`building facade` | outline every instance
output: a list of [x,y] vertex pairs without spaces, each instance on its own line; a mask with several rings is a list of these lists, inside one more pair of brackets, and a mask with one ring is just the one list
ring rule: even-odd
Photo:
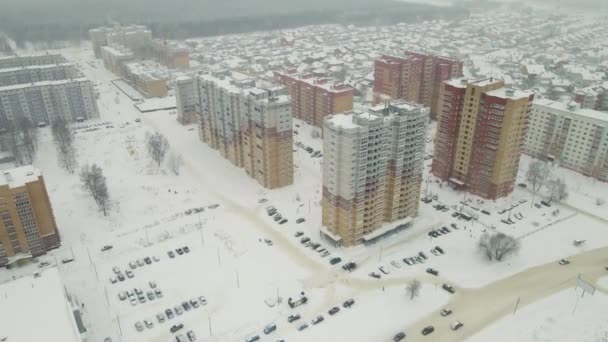
[[524,152],[529,155],[546,160],[554,161],[565,167],[602,181],[608,181],[608,114],[585,108],[581,109],[579,104],[574,103],[566,104],[542,98],[534,101],[528,122],[528,128],[525,141]]
[[374,78],[374,95],[376,104],[387,99],[403,99],[409,102],[418,103],[430,108],[432,117],[434,117],[437,110],[437,100],[440,86],[442,81],[454,78],[462,77],[463,62],[446,57],[425,54],[409,51],[405,51],[403,56],[384,55],[375,61]]
[[222,75],[205,74],[196,76],[196,89],[198,101],[195,111],[200,114],[199,125],[199,137],[207,145],[218,150],[223,157],[235,165],[244,169],[247,174],[265,188],[273,189],[291,185],[293,181],[293,145],[291,103],[284,87],[274,88],[270,87],[262,88],[256,87],[255,81],[247,80],[237,81]]
[[433,174],[442,180],[449,182],[456,188],[463,189],[485,198],[494,199],[508,195],[512,192],[518,169],[520,156],[523,146],[528,115],[531,110],[533,95],[530,93],[504,88],[504,81],[492,79],[473,81],[459,79],[443,82],[440,91],[438,120],[432,168]]
[[299,74],[287,72],[275,72],[275,78],[281,83],[285,85],[292,99],[292,109],[294,117],[302,120],[311,125],[318,127],[323,127],[324,118],[328,115],[353,110],[353,89],[341,83],[336,83],[324,78],[316,78],[311,74]]
[[4,266],[25,258],[34,258],[45,253],[51,249],[59,247],[60,243],[60,238],[43,177],[39,171],[30,166],[3,171],[0,186],[0,213],[2,220],[0,227],[0,266]]
[[573,102],[579,103],[582,108],[595,110],[600,111],[608,112],[608,82],[605,83],[584,88],[577,90],[574,94]]
[[57,117],[61,116],[70,121],[75,121],[80,118],[84,119],[99,118],[99,112],[93,87],[90,81],[84,78],[77,78],[54,81],[44,81],[31,84],[19,84],[10,86],[0,87],[0,130],[5,129],[9,121],[13,121],[17,117],[24,116],[28,118],[35,124],[44,123],[48,125]]
[[177,121],[184,125],[196,122],[199,115],[197,111],[197,104],[199,101],[197,83],[194,77],[188,76],[180,76],[175,79],[175,92],[177,108]]
[[89,30],[89,34],[93,47],[96,58],[102,58],[101,49],[103,46],[114,45],[119,45],[128,48],[141,55],[146,54],[152,41],[152,32],[143,25],[134,25],[124,26],[116,25],[109,27],[100,27]]
[[66,59],[62,55],[58,54],[50,54],[38,54],[15,56],[0,56],[0,69],[15,68],[19,68],[31,66],[42,65],[60,64],[66,62]]
[[418,208],[425,140],[424,139],[429,112],[419,107],[400,102],[385,108],[376,108],[365,113],[355,112],[326,116],[324,127],[322,221],[321,234],[334,245],[351,246],[362,243],[370,243],[383,236],[400,229],[416,214]]
[[0,69],[0,86],[8,86],[17,84],[34,83],[44,81],[54,81],[80,77],[80,72],[78,71],[73,63],[59,63],[61,64],[37,65],[22,67]]

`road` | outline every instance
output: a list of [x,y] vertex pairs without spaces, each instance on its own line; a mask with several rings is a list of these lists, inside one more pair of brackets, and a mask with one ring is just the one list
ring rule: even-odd
[[[404,329],[408,336],[407,341],[439,341],[443,342],[462,341],[501,318],[524,306],[538,301],[562,290],[574,287],[576,279],[579,275],[588,282],[595,283],[600,277],[608,275],[604,268],[608,263],[608,246],[570,257],[571,265],[562,266],[555,262],[537,266],[480,288],[472,289],[458,289],[449,302],[448,306],[453,310],[453,314],[447,317],[442,317],[437,310]],[[449,325],[456,320],[463,322],[465,326],[456,332],[450,330]],[[430,325],[435,326],[435,331],[432,335],[422,336],[420,332],[424,327]],[[387,336],[386,341],[392,340],[392,336]],[[598,291],[606,291],[598,287]]]

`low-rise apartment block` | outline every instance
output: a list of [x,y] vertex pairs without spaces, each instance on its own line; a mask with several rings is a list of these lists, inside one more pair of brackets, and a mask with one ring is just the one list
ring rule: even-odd
[[362,243],[371,243],[381,237],[404,228],[417,213],[419,203],[428,109],[398,101],[386,107],[375,107],[366,112],[351,112],[327,116],[324,123],[322,222],[321,234],[334,245],[351,246]]
[[292,99],[292,105],[294,117],[302,120],[311,125],[322,127],[324,118],[328,115],[353,110],[353,89],[341,83],[336,83],[330,80],[322,78],[316,78],[311,74],[301,74],[286,72],[275,72],[275,78],[281,83],[285,85]]
[[0,226],[0,266],[5,266],[22,259],[34,258],[45,253],[49,250],[60,246],[60,238],[48,194],[46,190],[45,183],[40,171],[30,166],[26,166],[14,169],[2,171],[0,178],[0,215],[2,219]]
[[608,114],[585,108],[581,109],[579,104],[575,103],[566,104],[542,98],[534,101],[529,117],[524,149],[525,153],[538,158],[557,162],[562,166],[603,181],[608,181]]
[[168,93],[166,78],[158,73],[154,70],[138,62],[131,62],[123,64],[123,78],[133,85],[147,97],[165,97]]
[[443,82],[440,88],[438,122],[432,168],[433,174],[442,180],[448,182],[456,188],[466,190],[485,198],[494,199],[508,195],[512,192],[518,171],[520,156],[523,148],[527,119],[532,106],[533,94],[504,87],[504,81],[490,78],[482,80],[472,81],[457,79]]
[[236,80],[224,75],[201,74],[195,76],[197,99],[195,111],[200,114],[199,123],[199,135],[201,140],[211,147],[218,150],[222,156],[237,166],[243,168],[247,174],[261,185],[270,189],[283,187],[293,183],[293,147],[291,101],[284,87],[257,87],[253,80]]

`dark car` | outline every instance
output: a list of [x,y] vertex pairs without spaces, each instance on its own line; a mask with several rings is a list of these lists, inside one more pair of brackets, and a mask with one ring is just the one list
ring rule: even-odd
[[339,312],[340,310],[340,308],[336,306],[332,308],[327,312],[331,315],[333,315]]
[[450,285],[446,283],[445,282],[442,286],[442,288],[450,293],[455,293],[455,288]]
[[299,241],[303,244],[307,242],[310,241],[310,238],[306,237],[304,237]]
[[334,257],[336,258],[332,258],[330,261],[330,264],[333,265],[337,264],[341,262],[341,258],[339,257]]
[[405,338],[406,334],[404,332],[400,332],[398,333],[394,336],[393,341],[397,342],[400,341],[404,338]]
[[346,308],[350,308],[355,303],[354,299],[350,299],[346,300],[343,304],[343,307]]
[[190,304],[187,302],[182,302],[182,307],[183,307],[185,311],[189,311],[191,308]]
[[437,246],[436,245],[435,250],[442,254],[444,254],[444,250],[439,246]]
[[403,258],[403,262],[406,263],[406,264],[411,266],[412,264],[410,260],[408,259],[410,258]]
[[427,267],[426,272],[433,275],[438,276],[438,273],[440,273],[436,270],[432,268],[428,268]]
[[102,247],[101,250],[102,252],[107,251],[113,248],[113,246],[111,245],[106,245]]
[[428,258],[425,254],[425,253],[421,251],[421,252],[418,253],[418,255],[424,259],[428,259]]
[[294,236],[296,237],[299,237],[303,235],[304,233],[300,231],[299,231],[297,232],[296,233]]
[[317,317],[312,320],[312,324],[315,325],[321,323],[323,320],[324,322],[324,317],[322,315],[318,315]]
[[152,264],[152,261],[150,257],[145,257],[144,260],[145,263],[149,265],[150,264]]
[[168,319],[172,319],[174,316],[173,311],[171,309],[167,309],[166,308],[165,313]]
[[288,315],[287,321],[290,323],[295,321],[301,318],[302,317],[298,314],[293,314],[289,316]]
[[185,246],[182,248],[185,253],[189,253],[190,251],[189,247],[187,246]]
[[296,221],[297,225],[298,224],[305,222],[305,219],[303,218],[298,218]]
[[175,257],[175,253],[172,251],[168,251],[167,253],[170,258],[174,258]]
[[177,248],[176,251],[179,255],[183,255],[184,252],[183,252],[182,248]]
[[287,222],[289,221],[286,219],[282,219],[279,223],[280,225],[281,223],[281,225],[286,223]]
[[181,322],[180,324],[174,325],[170,328],[170,332],[173,333],[174,333],[183,328],[183,324]]
[[434,327],[432,326],[429,326],[425,327],[422,331],[422,335],[427,335],[432,333],[433,331],[434,333]]

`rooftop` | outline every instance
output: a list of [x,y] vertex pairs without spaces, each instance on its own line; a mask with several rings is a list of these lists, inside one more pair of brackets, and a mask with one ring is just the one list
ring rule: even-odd
[[529,98],[531,94],[530,92],[527,92],[515,89],[505,88],[507,87],[503,87],[501,88],[486,92],[486,95],[500,98],[511,99],[518,99]]
[[585,108],[580,108],[580,105],[576,104],[576,106],[570,107],[567,103],[559,102],[544,98],[536,98],[533,102],[533,106],[542,106],[554,109],[561,111],[566,112],[573,115],[583,116],[587,118],[595,120],[608,125],[608,114],[594,110]]
[[65,62],[63,63],[50,64],[36,65],[24,66],[20,67],[6,68],[0,68],[0,73],[7,73],[15,71],[24,70],[46,69],[54,68],[62,66],[63,67],[75,66],[74,63]]
[[357,127],[361,127],[353,121],[354,117],[355,114],[351,113],[347,114],[335,114],[328,117],[327,120],[330,123],[338,127],[346,129],[359,128]]
[[0,322],[4,322],[0,334],[0,338],[7,337],[6,341],[48,341],[77,342],[81,341],[75,319],[65,295],[64,288],[57,268],[50,268],[40,272],[40,277],[28,276],[0,285]]
[[0,92],[12,90],[24,89],[27,88],[45,86],[49,86],[67,84],[71,83],[84,82],[89,81],[83,77],[78,78],[61,80],[44,81],[29,83],[21,84],[17,84],[8,86],[0,87]]
[[2,170],[2,174],[0,176],[0,186],[8,185],[10,189],[22,186],[30,182],[37,181],[39,176],[41,176],[41,171],[30,165],[28,166],[24,166],[12,169]]

